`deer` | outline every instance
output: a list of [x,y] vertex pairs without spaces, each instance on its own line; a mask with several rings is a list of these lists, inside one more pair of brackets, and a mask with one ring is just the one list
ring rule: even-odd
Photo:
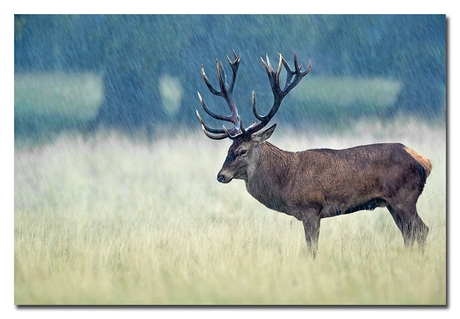
[[[416,204],[433,167],[430,160],[400,143],[384,143],[364,145],[338,150],[323,148],[295,152],[285,151],[268,142],[276,127],[276,123],[269,128],[264,129],[278,110],[283,99],[311,70],[311,58],[307,69],[303,71],[294,52],[294,71],[279,52],[278,70],[274,70],[266,54],[266,60],[260,58],[268,76],[274,99],[273,104],[266,116],[260,116],[256,108],[255,94],[252,90],[252,111],[257,120],[245,128],[236,107],[233,91],[241,58],[233,49],[234,62],[226,55],[233,74],[231,82],[227,83],[222,61],[216,61],[217,74],[220,90],[214,89],[205,73],[203,63],[201,67],[201,74],[206,85],[212,94],[224,98],[231,111],[231,116],[217,114],[211,111],[204,102],[198,91],[198,97],[205,112],[214,119],[230,122],[234,127],[211,128],[205,124],[197,109],[196,113],[205,135],[214,140],[229,138],[232,142],[222,167],[216,176],[219,183],[228,183],[235,179],[244,180],[248,193],[268,208],[294,217],[303,223],[307,249],[315,259],[318,249],[318,242],[321,219],[347,214],[363,210],[373,210],[378,207],[386,207],[390,213],[401,233],[406,247],[413,247],[416,240],[419,247],[423,252],[429,229],[417,213]],[[286,71],[286,81],[284,88],[280,88],[280,73],[283,65]]]

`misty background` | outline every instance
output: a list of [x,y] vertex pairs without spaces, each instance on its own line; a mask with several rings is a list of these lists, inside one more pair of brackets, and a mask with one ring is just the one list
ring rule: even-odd
[[[210,109],[217,113],[228,114],[229,110],[223,99],[210,94],[201,76],[202,63],[212,84],[218,88],[215,61],[221,59],[227,74],[231,73],[225,55],[233,58],[232,49],[242,57],[234,92],[237,106],[246,127],[254,120],[251,107],[251,91],[255,91],[259,113],[266,114],[273,103],[273,96],[260,57],[268,56],[275,68],[280,52],[293,69],[293,54],[306,67],[310,58],[313,70],[286,98],[273,121],[309,130],[352,126],[357,119],[390,119],[401,114],[445,121],[446,111],[446,15],[14,15],[15,98],[14,107],[14,123],[15,141],[22,137],[36,139],[71,130],[79,130],[89,134],[105,127],[131,133],[145,132],[154,139],[160,132],[170,132],[180,125],[184,130],[201,131],[195,110],[202,110],[197,94],[199,92]],[[220,128],[222,124],[201,112],[204,121],[211,126]]]

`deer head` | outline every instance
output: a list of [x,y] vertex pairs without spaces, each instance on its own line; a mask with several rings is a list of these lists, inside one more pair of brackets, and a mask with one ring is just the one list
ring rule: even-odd
[[[253,122],[250,126],[244,128],[241,117],[239,115],[233,97],[233,90],[241,57],[232,50],[234,57],[233,63],[227,55],[227,59],[231,67],[233,74],[230,85],[227,84],[223,66],[221,61],[216,60],[216,65],[220,91],[213,88],[204,71],[204,65],[202,65],[201,71],[204,81],[212,94],[223,97],[227,103],[231,112],[231,116],[227,116],[216,114],[209,110],[199,93],[198,94],[201,104],[206,113],[216,119],[229,122],[233,124],[232,128],[228,130],[224,125],[219,129],[211,128],[204,123],[197,109],[196,113],[201,124],[205,135],[212,139],[219,139],[230,138],[233,142],[228,151],[228,154],[222,168],[219,172],[217,178],[219,182],[226,183],[230,182],[233,178],[247,180],[248,166],[256,162],[260,152],[260,145],[271,136],[276,126],[276,124],[265,130],[262,130],[269,122],[278,110],[284,97],[300,82],[302,78],[310,72],[311,68],[311,59],[308,67],[305,71],[301,71],[302,65],[298,65],[296,56],[294,53],[294,61],[295,67],[292,71],[285,59],[279,54],[279,63],[276,71],[272,68],[267,54],[265,62],[261,57],[261,60],[267,73],[274,97],[274,102],[268,114],[264,116],[260,116],[256,109],[255,93],[252,91],[252,106],[253,112],[257,120]],[[283,64],[287,73],[285,86],[282,90],[279,83],[279,76]]]

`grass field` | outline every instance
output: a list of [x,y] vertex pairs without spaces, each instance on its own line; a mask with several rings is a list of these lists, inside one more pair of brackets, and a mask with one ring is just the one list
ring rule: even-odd
[[283,149],[292,150],[321,147],[339,148],[368,143],[398,141],[433,160],[433,170],[418,204],[419,214],[430,228],[426,252],[405,249],[401,235],[387,210],[381,209],[322,220],[318,255],[315,261],[307,256],[302,225],[292,217],[269,210],[248,195],[241,180],[225,185],[218,183],[216,177],[225,157],[229,141],[218,142],[207,139],[198,129],[191,135],[185,133],[158,139],[151,144],[135,141],[110,132],[103,132],[86,141],[79,135],[63,135],[51,144],[14,150],[14,224],[15,304],[87,305],[136,304],[175,305],[179,304],[232,305],[236,304],[341,305],[375,304],[392,305],[446,305],[446,139],[444,126],[428,124],[412,119],[404,119],[392,124],[362,122],[345,134],[291,137],[288,130],[275,132],[270,141]]

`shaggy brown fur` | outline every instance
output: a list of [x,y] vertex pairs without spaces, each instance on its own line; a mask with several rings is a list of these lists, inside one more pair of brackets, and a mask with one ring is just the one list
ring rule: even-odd
[[425,243],[428,229],[417,213],[416,204],[432,168],[431,162],[425,157],[399,143],[365,145],[341,150],[323,149],[315,149],[298,152],[286,152],[265,141],[273,133],[274,125],[270,129],[234,140],[224,164],[217,177],[220,182],[228,183],[234,178],[244,180],[249,193],[268,208],[291,215],[303,222],[307,242],[313,253],[316,254],[320,223],[321,219],[362,210],[372,210],[378,207],[387,207],[401,232],[406,245],[411,247],[416,239],[422,249]]

